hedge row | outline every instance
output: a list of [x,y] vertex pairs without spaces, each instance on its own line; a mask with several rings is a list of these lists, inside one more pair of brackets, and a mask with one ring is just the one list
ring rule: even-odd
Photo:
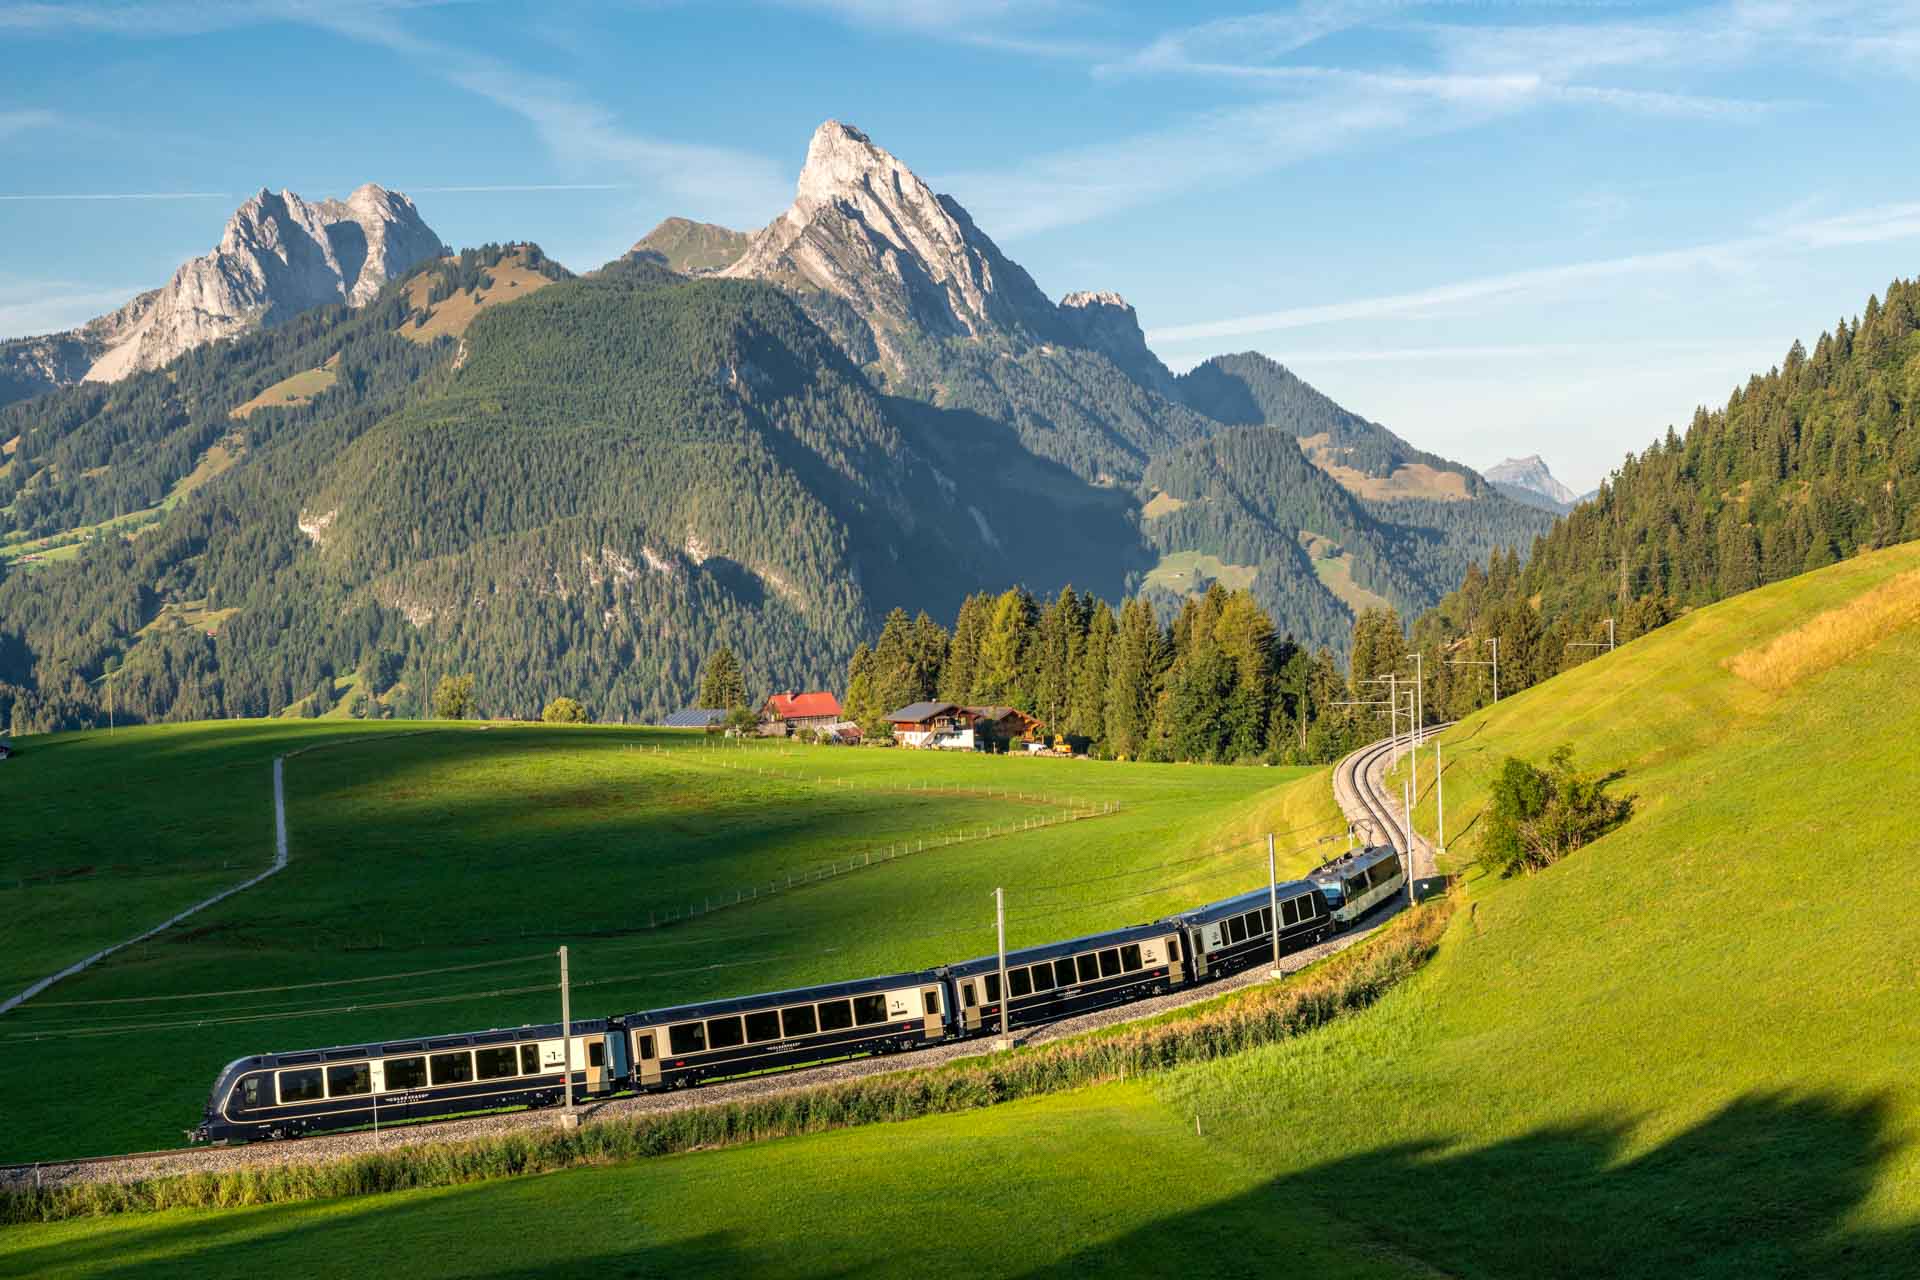
[[1347,951],[1297,981],[1251,988],[1184,1015],[953,1065],[826,1084],[762,1098],[601,1121],[568,1131],[555,1126],[468,1141],[414,1145],[330,1161],[169,1176],[130,1183],[85,1183],[12,1191],[0,1198],[0,1223],[46,1222],[81,1217],[182,1208],[207,1209],[344,1197],[470,1183],[592,1164],[604,1164],[991,1106],[1002,1102],[1140,1076],[1189,1063],[1224,1057],[1313,1030],[1349,1010],[1364,1008],[1431,957],[1452,905],[1444,898],[1396,922],[1369,944]]

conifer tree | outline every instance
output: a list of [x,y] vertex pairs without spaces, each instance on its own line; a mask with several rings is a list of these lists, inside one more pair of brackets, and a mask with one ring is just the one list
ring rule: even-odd
[[701,677],[698,706],[718,710],[728,710],[745,705],[747,700],[743,676],[737,659],[730,648],[723,646],[708,655]]

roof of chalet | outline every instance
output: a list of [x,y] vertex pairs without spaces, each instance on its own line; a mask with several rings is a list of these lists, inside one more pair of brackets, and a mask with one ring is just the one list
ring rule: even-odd
[[842,711],[838,698],[831,692],[825,691],[799,692],[789,691],[770,695],[763,707],[774,715],[783,718],[841,717]]
[[924,723],[942,715],[948,714],[960,709],[954,704],[945,702],[924,701],[911,704],[888,713],[886,718],[889,722],[899,724],[913,724]]
[[729,712],[723,709],[689,707],[669,714],[660,721],[660,727],[679,728],[706,728],[725,720]]

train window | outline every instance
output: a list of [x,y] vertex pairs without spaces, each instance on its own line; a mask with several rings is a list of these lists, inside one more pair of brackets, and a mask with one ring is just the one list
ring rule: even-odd
[[521,1074],[538,1074],[540,1070],[540,1056],[538,1044],[522,1044],[518,1046]]
[[279,1099],[282,1104],[319,1099],[324,1096],[323,1073],[320,1067],[278,1073]]
[[1131,971],[1143,968],[1141,950],[1139,944],[1129,944],[1120,948],[1120,959],[1123,969]]
[[430,1073],[432,1085],[441,1085],[463,1083],[473,1079],[473,1065],[471,1051],[458,1051],[430,1056]]
[[1063,988],[1073,986],[1077,982],[1075,961],[1071,958],[1066,958],[1055,961],[1056,986]]
[[1075,957],[1079,982],[1091,982],[1097,980],[1099,976],[1099,965],[1095,956],[1090,953]]
[[637,1036],[638,1046],[638,1058],[643,1061],[652,1061],[655,1056],[655,1042],[653,1033],[644,1033]]
[[780,1020],[778,1012],[773,1010],[752,1012],[745,1016],[746,1035],[749,1042],[755,1043],[780,1039]]
[[1032,983],[1030,973],[1025,969],[1014,969],[1009,971],[1008,977],[1009,989],[1012,996],[1016,998],[1032,994]]
[[1259,932],[1264,934],[1272,932],[1273,928],[1272,907],[1262,907],[1259,913]]
[[961,991],[964,1008],[970,1008],[976,1007],[978,1003],[975,984],[970,980],[961,984]]
[[1236,944],[1245,941],[1247,936],[1247,924],[1245,916],[1234,916],[1228,921],[1227,940],[1230,944]]
[[853,1005],[856,1023],[861,1026],[876,1025],[887,1021],[887,1006],[884,994],[871,994],[854,998]]
[[734,1047],[743,1043],[744,1037],[741,1018],[736,1016],[708,1020],[706,1024],[708,1047],[714,1049]]
[[1181,954],[1179,938],[1171,935],[1167,940],[1168,952],[1170,962],[1179,962]]
[[983,982],[986,1003],[992,1003],[999,1001],[1001,994],[999,973],[995,972],[984,975]]
[[1290,927],[1298,923],[1299,919],[1298,912],[1298,902],[1293,899],[1289,899],[1281,904],[1281,922],[1283,927]]
[[387,1091],[405,1090],[424,1086],[427,1081],[426,1059],[422,1057],[389,1058],[385,1062],[385,1086]]
[[1052,963],[1044,962],[1033,966],[1030,971],[1030,980],[1033,990],[1037,992],[1044,992],[1049,990],[1055,985],[1053,976],[1054,972]]
[[679,1055],[703,1052],[706,1048],[705,1032],[703,1024],[697,1022],[672,1026],[669,1031],[669,1042],[670,1050],[674,1055]]
[[819,1015],[820,1029],[824,1031],[835,1031],[845,1029],[853,1025],[850,1001],[844,999],[820,1003],[817,1007]]
[[1118,948],[1110,948],[1101,951],[1098,956],[1100,972],[1103,977],[1115,976],[1121,972],[1121,963]]
[[332,1066],[327,1069],[328,1095],[332,1097],[362,1096],[372,1092],[370,1064],[362,1062]]
[[605,1044],[604,1039],[596,1039],[588,1043],[588,1065],[595,1068],[604,1067],[605,1063]]
[[782,1010],[782,1022],[784,1034],[788,1037],[813,1034],[819,1029],[813,1006],[806,1005]]
[[477,1076],[480,1080],[491,1080],[507,1078],[519,1074],[519,1056],[514,1046],[478,1049],[475,1053]]
[[941,1002],[939,988],[929,988],[922,991],[923,998],[924,1012],[928,1015],[938,1016],[941,1012]]
[[271,1105],[273,1100],[265,1094],[269,1076],[257,1074],[245,1077],[235,1087],[235,1095],[241,1105],[248,1108]]
[[1359,878],[1347,881],[1344,886],[1344,896],[1347,901],[1351,902],[1366,892],[1368,887],[1366,879],[1364,875]]

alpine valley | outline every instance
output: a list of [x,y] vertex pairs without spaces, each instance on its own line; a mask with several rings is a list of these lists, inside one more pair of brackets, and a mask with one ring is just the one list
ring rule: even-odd
[[471,672],[482,712],[527,717],[558,694],[581,699],[599,720],[647,718],[691,701],[704,655],[730,645],[751,688],[837,687],[852,649],[895,606],[949,618],[968,593],[1020,584],[1043,596],[1070,584],[1112,600],[1140,594],[1165,609],[1216,581],[1244,587],[1302,644],[1344,650],[1358,612],[1380,604],[1417,616],[1499,548],[1529,548],[1554,517],[1340,407],[1261,354],[1220,355],[1177,377],[1148,348],[1132,307],[1111,291],[1070,292],[1057,304],[964,211],[855,128],[829,121],[812,137],[792,207],[753,233],[671,218],[617,261],[576,276],[526,242],[446,254],[406,197],[367,185],[342,202],[263,192],[236,212],[215,252],[183,265],[169,284],[74,332],[0,345],[0,725],[29,732],[121,721],[324,713],[343,701],[362,714],[413,714],[440,675]]

